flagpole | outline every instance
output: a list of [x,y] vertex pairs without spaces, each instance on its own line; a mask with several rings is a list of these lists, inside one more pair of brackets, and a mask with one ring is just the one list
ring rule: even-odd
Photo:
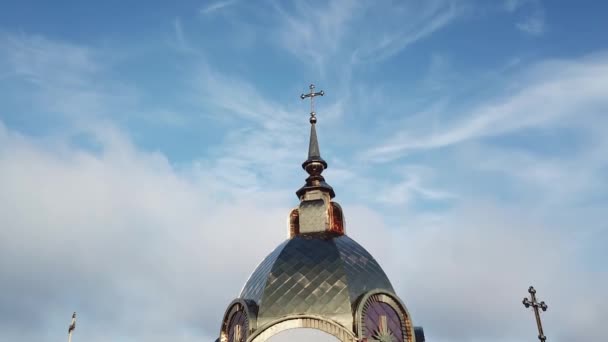
[[75,329],[76,321],[76,312],[74,312],[72,316],[72,320],[68,330],[68,342],[71,342],[72,340],[72,334]]

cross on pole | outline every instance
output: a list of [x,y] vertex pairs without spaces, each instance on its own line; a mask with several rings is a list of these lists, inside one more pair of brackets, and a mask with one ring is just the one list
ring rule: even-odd
[[68,342],[71,342],[72,338],[72,334],[75,329],[76,325],[76,312],[73,312],[71,323],[68,329]]
[[524,298],[522,302],[525,307],[528,308],[532,306],[535,313],[536,321],[539,333],[538,337],[541,342],[545,342],[547,338],[544,334],[540,317],[539,308],[543,311],[546,311],[548,307],[544,301],[537,302],[536,295],[536,291],[533,286],[530,286],[528,290],[530,294],[530,299]]
[[314,111],[314,97],[317,96],[324,96],[324,91],[322,90],[318,92],[314,92],[315,87],[314,83],[309,86],[310,92],[307,94],[301,94],[300,98],[303,100],[307,98],[310,98],[311,102],[311,110],[310,114],[311,116],[310,120],[311,124],[317,123],[316,122],[316,114]]

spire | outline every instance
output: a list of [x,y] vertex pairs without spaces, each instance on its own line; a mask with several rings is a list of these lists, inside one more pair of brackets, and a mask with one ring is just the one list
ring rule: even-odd
[[308,158],[310,159],[315,157],[320,158],[320,153],[317,136],[315,125],[315,124],[311,122],[311,126],[310,139],[309,145]]
[[309,146],[308,156],[307,160],[303,162],[302,167],[310,175],[306,180],[306,184],[296,192],[297,196],[300,198],[309,191],[314,190],[320,190],[329,193],[331,199],[336,196],[333,189],[330,185],[326,183],[324,178],[321,174],[328,166],[321,156],[316,130],[316,125],[317,121],[316,114],[314,110],[314,97],[319,96],[324,96],[324,91],[314,92],[314,84],[309,85],[310,92],[307,94],[301,94],[301,99],[310,98],[311,102],[310,122],[311,126]]
[[308,155],[308,159],[301,165],[306,171],[306,165],[316,162],[323,164],[323,168],[327,168],[327,163],[323,159],[320,154],[320,150],[316,130],[316,121],[317,121],[315,116],[311,116],[310,121],[311,125],[309,145]]

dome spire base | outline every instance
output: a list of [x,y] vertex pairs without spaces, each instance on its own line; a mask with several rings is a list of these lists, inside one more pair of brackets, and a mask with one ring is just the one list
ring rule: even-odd
[[299,97],[302,99],[310,98],[311,102],[310,123],[311,124],[309,146],[307,159],[303,162],[302,167],[309,175],[304,186],[297,191],[296,194],[301,201],[306,192],[314,190],[320,190],[329,194],[331,198],[336,197],[332,187],[326,183],[322,173],[328,166],[327,163],[321,156],[316,129],[317,118],[314,109],[314,97],[319,96],[324,96],[324,91],[314,92],[315,87],[312,83],[309,87],[310,91],[308,94],[303,94]]
[[314,109],[314,97],[319,96],[324,96],[324,91],[314,92],[314,85],[310,84],[310,93],[300,95],[301,99],[310,98],[311,102],[310,123],[311,124],[309,146],[307,159],[303,162],[302,167],[309,175],[306,179],[305,184],[296,193],[301,202],[298,208],[294,209],[290,215],[290,237],[294,237],[300,234],[324,233],[331,232],[339,235],[344,234],[343,214],[339,205],[331,200],[336,196],[334,190],[325,180],[322,174],[324,170],[328,167],[327,163],[321,156],[316,129],[317,118]]

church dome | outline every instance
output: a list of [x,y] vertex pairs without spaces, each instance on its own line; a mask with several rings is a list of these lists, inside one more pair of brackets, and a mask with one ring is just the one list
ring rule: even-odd
[[313,97],[325,95],[323,91],[315,92],[312,84],[309,94],[301,94],[302,99],[311,98],[310,135],[308,157],[301,166],[308,174],[304,185],[295,193],[301,203],[289,213],[289,237],[262,261],[248,279],[239,296],[229,304],[222,321],[218,342],[263,342],[281,331],[294,328],[312,328],[321,330],[334,336],[343,342],[380,341],[405,342],[424,342],[422,329],[415,329],[405,306],[396,294],[388,278],[376,260],[358,243],[346,235],[344,215],[340,205],[333,200],[335,193],[322,174],[329,164],[321,157],[316,130],[317,120],[313,105]]
[[358,243],[346,235],[328,234],[313,234],[311,235],[298,235],[284,242],[265,258],[249,278],[240,294],[241,299],[255,304],[257,308],[257,325],[261,326],[285,316],[313,314],[331,318],[345,327],[351,327],[353,323],[353,311],[359,298],[369,291],[378,289],[394,294],[393,287],[383,270],[372,256]]

